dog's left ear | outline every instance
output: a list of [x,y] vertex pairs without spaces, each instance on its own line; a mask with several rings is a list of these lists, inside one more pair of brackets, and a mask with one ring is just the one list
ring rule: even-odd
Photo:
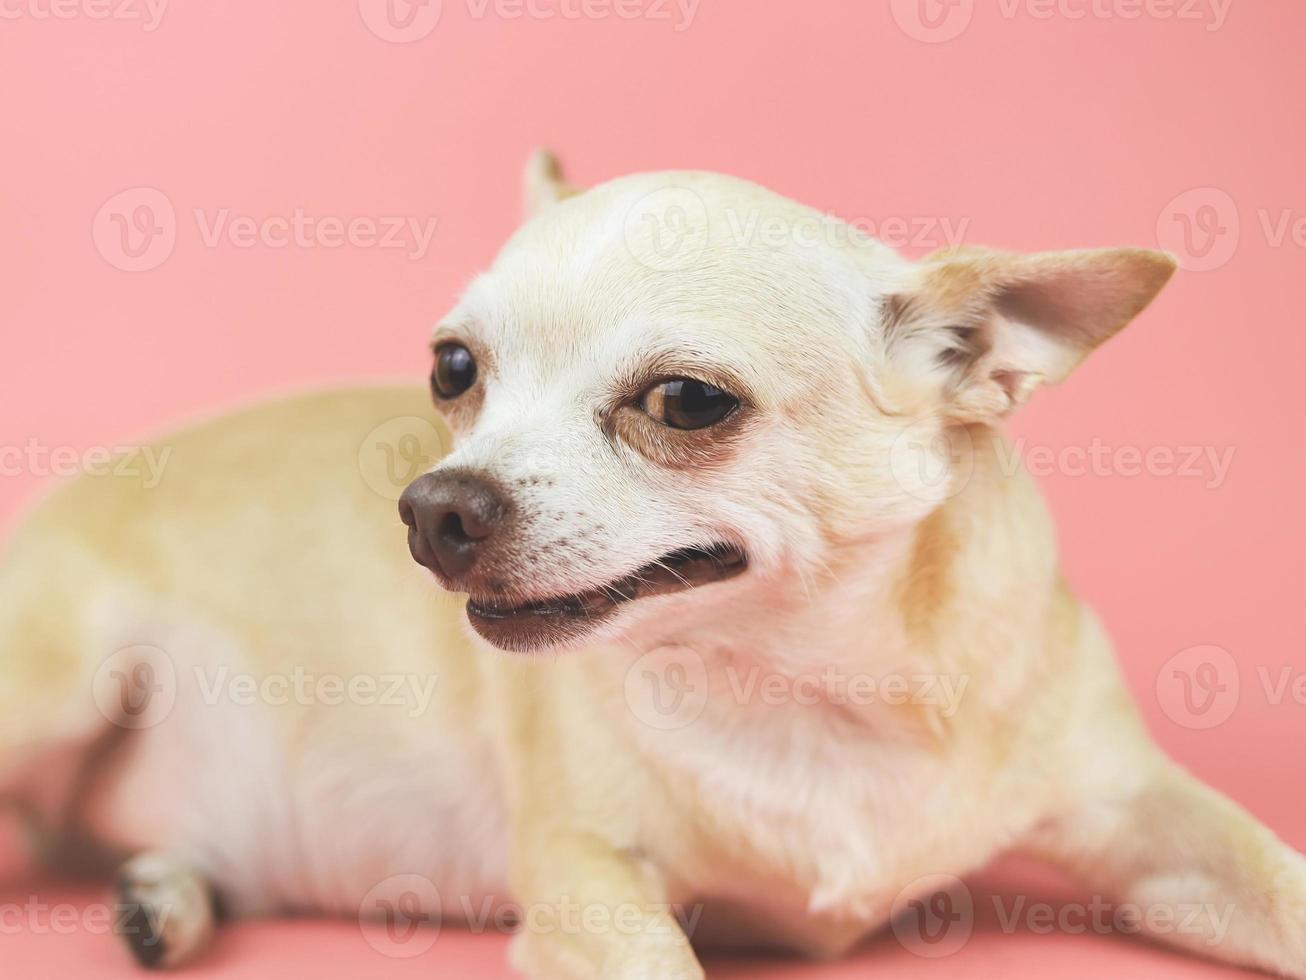
[[1137,249],[1106,249],[1018,255],[964,246],[934,254],[914,266],[908,282],[885,302],[883,323],[886,365],[898,384],[925,389],[942,401],[935,409],[962,422],[996,422],[1024,403],[1039,384],[1060,382],[1095,348],[1123,328],[1151,302],[1175,271],[1176,261],[1166,253]]
[[525,217],[529,219],[546,208],[578,193],[579,189],[566,182],[563,176],[561,167],[553,153],[546,149],[536,149],[527,162],[523,176],[523,200]]

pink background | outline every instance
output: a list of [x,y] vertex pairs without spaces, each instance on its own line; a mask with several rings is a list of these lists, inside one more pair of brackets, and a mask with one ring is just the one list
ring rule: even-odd
[[[621,18],[605,0],[539,0],[520,17],[513,3],[445,0],[438,25],[421,9],[408,43],[396,43],[381,2],[176,2],[152,31],[139,20],[99,19],[95,0],[48,18],[50,0],[6,0],[0,25],[4,134],[0,189],[0,448],[122,446],[189,416],[271,391],[363,378],[424,377],[426,330],[516,223],[519,168],[531,146],[553,145],[582,183],[641,169],[696,167],[735,173],[892,234],[896,218],[912,227],[911,253],[946,245],[945,226],[971,241],[1023,249],[1115,244],[1166,245],[1188,265],[1150,312],[1061,389],[1041,395],[1014,427],[1030,446],[1152,449],[1234,451],[1227,476],[1133,472],[1127,454],[1090,476],[1053,465],[1042,479],[1060,524],[1068,575],[1113,631],[1131,684],[1159,740],[1189,767],[1242,802],[1298,847],[1306,847],[1300,764],[1306,705],[1266,693],[1286,671],[1306,671],[1306,630],[1299,610],[1306,523],[1302,521],[1301,378],[1306,349],[1297,288],[1303,278],[1306,142],[1298,111],[1306,80],[1306,6],[1233,0],[1223,20],[1208,0],[1063,0],[836,2],[786,5],[700,0],[688,22],[674,2],[623,0]],[[417,961],[380,960],[349,923],[241,926],[196,976],[255,977],[281,970],[321,976],[504,976],[500,940],[447,934]],[[792,976],[913,975],[1197,976],[1221,972],[1115,939],[981,935],[954,959],[930,963],[882,942],[848,965],[794,968]],[[358,241],[337,247],[205,244],[204,225],[225,208],[231,216],[438,219],[430,250],[420,257]],[[100,935],[0,934],[0,956],[26,976],[75,976],[91,961],[106,975],[127,975],[117,949]],[[176,216],[154,212],[165,233],[129,273],[113,216],[161,195],[114,197],[136,187],[161,192]],[[7,525],[40,485],[44,470],[9,451],[0,486],[0,522]],[[1227,688],[1208,714],[1188,712],[1175,670],[1198,676],[1205,660]],[[26,882],[8,890],[13,900],[92,900],[93,894]],[[713,976],[774,975],[735,964]]]

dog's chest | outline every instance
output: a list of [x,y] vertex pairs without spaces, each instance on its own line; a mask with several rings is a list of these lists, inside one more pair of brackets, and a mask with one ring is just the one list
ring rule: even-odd
[[964,792],[945,757],[933,747],[860,734],[801,717],[744,734],[736,728],[701,726],[666,759],[678,774],[697,822],[697,846],[682,871],[692,891],[785,915],[828,919],[841,936],[851,923],[870,927],[885,920],[897,892],[915,878],[941,867],[968,864],[968,854],[983,838],[983,831],[962,832],[960,797]]

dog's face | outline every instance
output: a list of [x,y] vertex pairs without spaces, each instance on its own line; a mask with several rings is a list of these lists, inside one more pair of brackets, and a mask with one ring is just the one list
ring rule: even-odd
[[[455,451],[411,486],[400,503],[414,556],[449,588],[469,593],[468,617],[480,635],[503,649],[524,650],[625,636],[641,643],[667,642],[686,629],[764,614],[777,592],[815,588],[849,549],[922,519],[954,490],[946,435],[957,427],[997,422],[1041,380],[1055,380],[1146,305],[1173,269],[1167,257],[1132,250],[1021,258],[974,250],[913,264],[837,223],[746,182],[708,174],[656,174],[626,178],[574,195],[546,168],[527,174],[541,207],[435,330],[432,396],[456,435]],[[762,242],[748,231],[760,221],[769,229]]]

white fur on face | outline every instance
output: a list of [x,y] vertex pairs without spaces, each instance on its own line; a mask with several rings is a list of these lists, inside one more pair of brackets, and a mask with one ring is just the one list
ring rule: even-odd
[[[470,468],[493,475],[509,493],[521,518],[511,571],[499,583],[508,595],[538,599],[601,587],[676,549],[725,541],[744,548],[751,566],[745,578],[628,604],[605,630],[627,632],[655,608],[659,627],[711,615],[715,603],[747,592],[746,579],[821,575],[830,549],[918,519],[927,508],[887,465],[892,444],[911,421],[882,413],[875,398],[879,303],[910,266],[888,249],[850,233],[847,241],[745,241],[738,230],[757,218],[808,228],[815,213],[744,181],[704,174],[662,174],[620,179],[548,209],[513,236],[489,272],[477,279],[438,331],[489,353],[482,367],[483,402],[473,419],[455,419],[456,449],[439,468]],[[669,365],[676,375],[737,378],[750,420],[711,465],[671,467],[650,459],[605,429],[604,420],[636,382]],[[655,222],[640,222],[640,209],[670,194],[670,212],[683,217],[684,261],[666,261]]]

